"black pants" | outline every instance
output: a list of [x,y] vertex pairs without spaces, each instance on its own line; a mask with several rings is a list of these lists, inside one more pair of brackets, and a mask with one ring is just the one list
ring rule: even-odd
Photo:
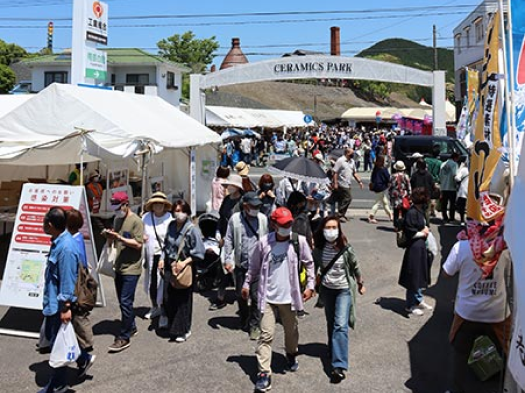
[[153,260],[153,265],[151,269],[150,281],[149,292],[150,299],[153,307],[157,307],[158,306],[157,302],[158,290],[158,264],[160,257],[160,255],[154,255]]
[[191,287],[184,289],[176,289],[171,286],[168,281],[164,283],[165,285],[165,300],[164,307],[169,323],[169,335],[171,339],[183,336],[191,330],[193,295],[193,288]]
[[240,320],[242,329],[251,329],[259,326],[261,316],[257,304],[257,293],[258,281],[254,282],[250,285],[250,306],[247,300],[242,299],[242,289],[245,278],[246,277],[247,269],[236,266],[234,271],[235,277],[235,289],[239,310]]
[[[443,220],[447,221],[455,219],[456,204],[456,191],[445,191],[441,190],[441,208]],[[450,216],[446,213],[449,208]]]
[[345,188],[340,186],[335,190],[336,196],[336,200],[338,203],[338,212],[340,217],[345,217],[345,216],[350,205],[352,201],[352,199],[351,188]]
[[456,206],[459,213],[461,222],[465,222],[465,217],[466,205],[467,199],[462,197],[458,197],[456,202]]

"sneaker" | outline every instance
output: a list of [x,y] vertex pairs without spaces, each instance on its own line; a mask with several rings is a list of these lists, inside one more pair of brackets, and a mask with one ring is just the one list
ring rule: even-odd
[[405,309],[408,313],[416,316],[420,316],[424,315],[424,311],[416,306],[414,306],[410,308],[405,308]]
[[214,311],[219,310],[227,306],[227,303],[223,301],[221,302],[217,302],[210,304],[209,308],[207,309],[210,311]]
[[159,321],[158,325],[159,329],[165,329],[168,327],[169,321],[167,316],[163,315],[161,315],[159,319]]
[[259,392],[263,393],[269,391],[271,388],[271,378],[269,374],[265,373],[259,373],[257,376],[257,380],[255,384],[255,392]]
[[339,220],[340,220],[341,223],[345,223],[347,222],[347,218],[343,216],[341,216]]
[[346,376],[345,371],[341,368],[337,367],[332,370],[331,377],[332,383],[339,383],[346,378]]
[[78,378],[82,378],[86,376],[88,371],[94,363],[96,358],[96,356],[94,355],[89,355],[89,358],[84,365],[80,366],[79,365],[78,374]]
[[254,341],[259,339],[261,332],[261,330],[257,327],[252,327],[250,330],[249,336],[250,340]]
[[134,337],[138,335],[138,331],[137,327],[133,327],[135,328],[132,328],[132,330],[130,334],[130,337]]
[[375,218],[371,217],[368,219],[369,224],[370,223],[373,224],[377,224],[378,222]]
[[417,306],[417,307],[422,310],[426,310],[430,311],[433,310],[433,306],[430,305],[423,301]]
[[160,307],[152,307],[149,311],[149,312],[145,314],[145,319],[153,319],[160,316],[162,312],[162,311]]
[[178,343],[182,343],[186,341],[185,334],[184,336],[180,336],[176,337],[174,341]]
[[287,369],[292,372],[294,372],[298,370],[299,366],[296,355],[288,354],[286,354],[287,362]]
[[43,389],[42,389],[37,392],[40,393],[63,393],[67,392],[70,388],[69,385],[61,385],[57,387],[53,388],[50,388],[48,383]]
[[113,353],[117,353],[122,351],[130,346],[130,340],[126,340],[119,338],[117,338],[112,345],[108,347],[108,352]]
[[185,335],[184,337],[186,341],[187,340],[191,337],[192,332],[191,334],[191,331],[188,331]]
[[306,316],[310,313],[308,313],[304,310],[300,310],[298,311],[297,312],[297,318],[302,319],[306,318]]

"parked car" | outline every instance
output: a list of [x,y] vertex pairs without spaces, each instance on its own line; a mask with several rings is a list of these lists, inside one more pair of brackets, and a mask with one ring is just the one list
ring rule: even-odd
[[434,149],[439,149],[439,159],[444,162],[451,156],[453,152],[458,152],[461,156],[461,162],[468,162],[469,156],[469,152],[459,140],[446,136],[409,135],[407,136],[398,136],[394,137],[392,151],[393,157],[393,163],[399,160],[403,161],[407,168],[411,168],[415,160],[412,157],[414,153],[419,153],[427,157],[432,157]]
[[32,93],[32,82],[30,81],[19,81],[9,92],[9,94],[27,94]]

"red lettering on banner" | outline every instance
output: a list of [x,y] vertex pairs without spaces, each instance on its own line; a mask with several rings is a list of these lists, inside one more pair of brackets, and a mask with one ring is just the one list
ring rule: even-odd
[[51,238],[48,236],[23,235],[22,235],[17,235],[14,240],[18,243],[30,244],[41,245],[50,245],[51,243]]
[[17,227],[18,232],[33,233],[40,234],[44,234],[43,228],[42,225],[34,225],[22,224]]
[[43,223],[44,219],[44,215],[28,214],[22,214],[21,216],[20,214],[20,219],[22,222],[37,223]]
[[47,204],[23,204],[22,207],[22,211],[37,213],[47,213],[48,210],[53,207],[60,207],[65,210],[70,210],[74,207],[68,205],[64,206],[51,205]]

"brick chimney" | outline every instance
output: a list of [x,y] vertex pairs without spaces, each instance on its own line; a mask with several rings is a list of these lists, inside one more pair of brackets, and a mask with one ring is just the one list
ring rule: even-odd
[[240,46],[240,38],[232,38],[232,46],[230,50],[223,61],[220,67],[220,70],[236,66],[237,65],[244,64],[248,63],[248,59],[244,55]]
[[334,56],[339,56],[341,55],[340,46],[340,28],[335,26],[330,28],[331,34],[331,55]]

